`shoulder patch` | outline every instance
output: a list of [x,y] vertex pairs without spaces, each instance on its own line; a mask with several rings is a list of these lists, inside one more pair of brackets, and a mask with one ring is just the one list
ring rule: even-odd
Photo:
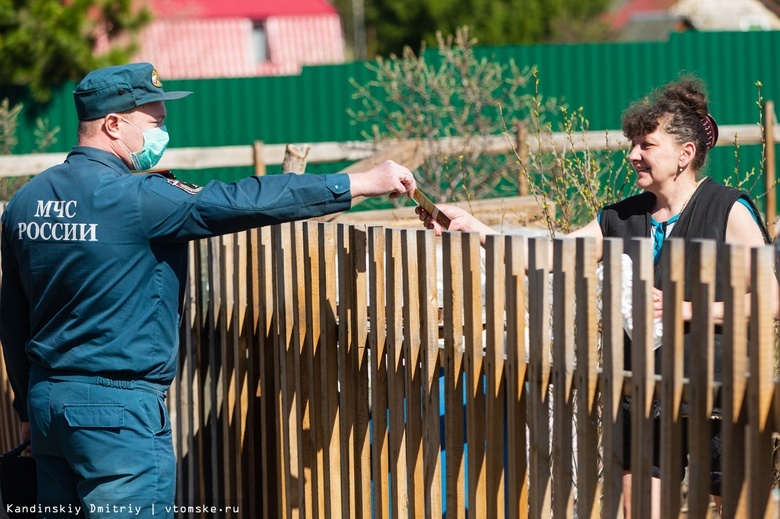
[[173,186],[178,188],[190,194],[195,194],[202,190],[203,186],[199,186],[179,180],[175,179],[167,179],[166,182]]

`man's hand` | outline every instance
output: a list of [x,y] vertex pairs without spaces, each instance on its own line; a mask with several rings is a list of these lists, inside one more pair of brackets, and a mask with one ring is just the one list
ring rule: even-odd
[[396,198],[404,194],[410,197],[416,188],[416,182],[410,170],[392,161],[387,161],[364,172],[349,174],[350,180],[350,188],[353,198],[358,196],[367,197],[380,196],[389,194],[391,198]]
[[[31,439],[30,428],[29,422],[21,422],[21,428],[22,438],[23,442],[29,441]],[[25,451],[29,454],[31,453],[31,446],[28,446]]]

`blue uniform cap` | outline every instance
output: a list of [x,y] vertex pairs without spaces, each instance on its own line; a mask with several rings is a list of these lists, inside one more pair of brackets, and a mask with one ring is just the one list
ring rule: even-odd
[[189,95],[193,92],[185,91],[164,92],[157,72],[150,63],[133,63],[125,65],[114,66],[98,69],[87,74],[77,86],[73,93],[79,120],[84,121],[98,119],[110,113],[123,112],[148,103],[178,99]]

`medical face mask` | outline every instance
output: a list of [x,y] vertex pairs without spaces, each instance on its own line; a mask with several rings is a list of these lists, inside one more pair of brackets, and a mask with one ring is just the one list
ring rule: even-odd
[[138,171],[148,170],[156,165],[161,158],[166,148],[169,141],[169,136],[165,125],[149,129],[142,130],[126,119],[121,118],[131,126],[142,133],[144,140],[143,148],[137,152],[130,152],[123,142],[122,144],[128,152],[134,167]]

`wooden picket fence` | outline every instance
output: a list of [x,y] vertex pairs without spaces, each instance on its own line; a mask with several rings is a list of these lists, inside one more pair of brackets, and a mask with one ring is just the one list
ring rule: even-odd
[[[713,317],[710,307],[715,287],[715,248],[713,242],[696,242],[693,257],[684,257],[683,242],[671,239],[665,246],[663,371],[654,375],[650,309],[653,278],[651,242],[635,239],[625,246],[633,261],[633,370],[624,371],[621,259],[624,241],[606,239],[603,256],[604,282],[598,311],[595,243],[585,239],[552,241],[540,238],[491,235],[483,251],[476,235],[452,233],[436,239],[432,232],[307,221],[269,227],[192,243],[177,377],[170,390],[169,405],[178,460],[177,499],[181,517],[313,518],[426,517],[449,517],[620,517],[623,441],[631,442],[634,475],[632,490],[634,517],[648,517],[652,435],[649,419],[652,399],[661,400],[663,517],[707,517],[709,509],[709,414],[718,393],[723,403],[724,517],[766,517],[776,510],[772,499],[774,443],[778,412],[774,319],[770,307],[776,257],[774,246],[748,250],[736,245],[726,247],[725,355],[722,385],[712,381]],[[693,350],[689,377],[683,378],[680,309],[685,266],[693,272]],[[0,425],[4,449],[17,440],[5,371],[0,374]],[[689,403],[690,466],[686,497],[680,487],[681,403]],[[620,401],[625,393],[632,395],[632,437],[623,439]],[[751,260],[752,314],[748,321],[744,312],[746,255]],[[216,515],[196,507],[217,506]]]
[[[723,384],[712,381],[712,337],[715,250],[713,242],[698,242],[693,258],[684,258],[683,243],[672,239],[666,247],[664,363],[662,376],[654,375],[649,312],[653,272],[650,240],[632,240],[634,331],[632,372],[623,367],[623,319],[620,309],[622,240],[605,241],[602,313],[597,312],[595,244],[587,240],[555,240],[550,260],[548,239],[490,236],[483,256],[476,235],[447,233],[439,242],[431,232],[300,221],[193,244],[192,278],[182,336],[180,374],[170,394],[180,456],[179,496],[182,502],[239,503],[244,517],[442,517],[520,517],[587,517],[618,517],[621,509],[622,441],[631,441],[634,462],[633,507],[637,518],[649,514],[650,404],[654,397],[662,401],[663,516],[705,517],[709,506],[709,418],[718,391],[724,406],[724,517],[764,517],[771,511],[776,400],[774,320],[769,308],[775,253],[773,246],[752,250],[753,315],[748,324],[743,307],[745,248],[728,246],[725,332],[727,338]],[[686,260],[693,272],[694,340],[690,378],[682,378],[682,323],[679,316]],[[680,484],[681,403],[690,402],[689,430],[691,450],[687,496],[683,497]],[[633,397],[632,438],[623,438],[620,400],[626,392]],[[527,254],[528,277],[521,266]]]

